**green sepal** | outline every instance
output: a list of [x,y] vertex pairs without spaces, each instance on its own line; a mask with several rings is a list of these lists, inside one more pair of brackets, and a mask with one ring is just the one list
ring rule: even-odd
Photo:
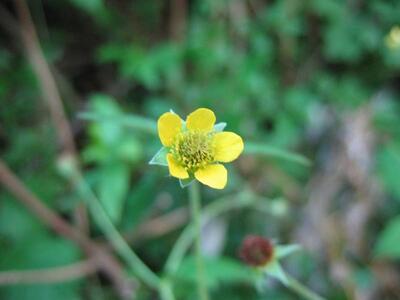
[[267,264],[263,270],[265,274],[266,274],[278,280],[283,284],[287,286],[289,283],[289,281],[285,273],[278,260],[276,259],[274,259],[274,260]]
[[301,250],[301,246],[296,244],[292,244],[288,245],[276,245],[275,248],[275,255],[276,259],[280,259],[285,257],[291,254],[300,250]]
[[227,125],[227,123],[225,122],[221,122],[214,125],[214,131],[217,132],[222,132],[225,128]]
[[165,147],[162,147],[153,157],[149,162],[150,165],[155,165],[168,166],[167,157],[167,155],[169,151],[169,149]]

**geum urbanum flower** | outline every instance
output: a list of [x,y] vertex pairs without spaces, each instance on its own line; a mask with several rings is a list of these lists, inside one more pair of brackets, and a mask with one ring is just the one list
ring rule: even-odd
[[167,112],[160,116],[158,120],[158,132],[160,140],[164,147],[157,155],[166,155],[166,162],[171,176],[178,178],[182,181],[194,178],[206,185],[216,189],[222,189],[226,186],[227,180],[227,169],[220,163],[226,163],[235,160],[241,153],[244,147],[242,138],[238,135],[232,132],[223,132],[221,127],[222,123],[215,126],[216,118],[214,113],[209,109],[203,108],[199,108],[187,116],[186,123],[176,114],[172,112]]
[[[289,283],[287,276],[280,263],[280,259],[281,259],[299,250],[301,248],[297,245],[275,245],[269,239],[256,235],[248,235],[243,241],[239,253],[240,258],[248,265],[253,268],[260,275],[269,275],[279,280],[286,285]],[[258,284],[263,284],[264,280],[260,276]]]

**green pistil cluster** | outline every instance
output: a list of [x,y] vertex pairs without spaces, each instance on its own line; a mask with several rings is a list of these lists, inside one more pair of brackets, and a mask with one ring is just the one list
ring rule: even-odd
[[215,149],[213,141],[213,137],[214,133],[198,131],[191,130],[182,132],[177,135],[171,147],[171,152],[178,163],[185,168],[186,171],[190,172],[194,172],[200,168],[204,167],[209,164],[214,162],[214,155]]

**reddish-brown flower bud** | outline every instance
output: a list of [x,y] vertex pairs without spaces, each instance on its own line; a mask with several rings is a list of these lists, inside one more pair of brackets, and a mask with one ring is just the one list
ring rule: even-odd
[[260,236],[250,235],[245,238],[242,244],[240,251],[240,256],[243,261],[247,264],[256,267],[261,267],[266,265],[272,260],[273,256],[273,245],[270,240],[267,239]]

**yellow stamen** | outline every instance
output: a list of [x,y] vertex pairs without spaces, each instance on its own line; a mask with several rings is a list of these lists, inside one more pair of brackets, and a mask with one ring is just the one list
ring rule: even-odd
[[171,147],[171,152],[177,162],[185,168],[188,172],[193,172],[200,168],[204,167],[210,163],[214,162],[215,154],[215,147],[213,141],[214,133],[207,132],[196,130],[188,130],[180,133],[176,136]]

